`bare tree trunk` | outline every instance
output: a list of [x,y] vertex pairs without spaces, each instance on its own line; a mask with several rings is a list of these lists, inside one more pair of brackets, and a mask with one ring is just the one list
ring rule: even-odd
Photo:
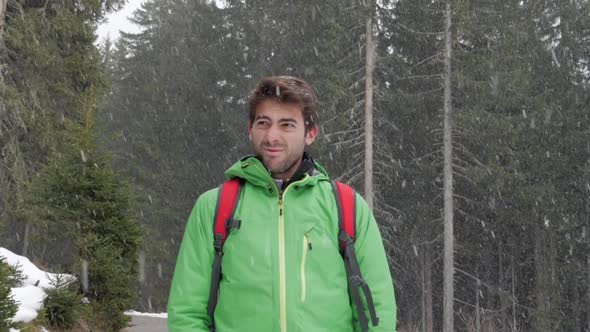
[[3,36],[5,21],[6,11],[8,0],[0,0],[0,40],[3,41]]
[[[513,325],[510,319],[511,314],[509,312],[508,308],[514,305],[515,298],[511,298],[506,292],[499,292],[497,295],[498,307],[501,311],[499,319],[500,327],[500,331],[512,331],[511,325]],[[504,253],[506,249],[500,240],[498,244],[498,284],[500,289],[510,289],[514,286],[508,283],[509,278],[507,274],[510,268],[514,268],[513,264],[514,262],[512,257],[509,263],[505,258]]]
[[535,285],[534,289],[535,299],[535,313],[533,317],[532,324],[533,329],[537,331],[554,331],[559,323],[556,318],[559,313],[555,310],[558,306],[558,295],[553,284],[553,273],[552,261],[556,254],[552,244],[554,235],[552,229],[547,229],[542,225],[535,225],[535,256],[534,260],[535,268]]
[[[587,324],[587,330],[590,331],[590,252],[589,254],[588,252],[587,257],[587,290],[586,314]],[[586,237],[588,243],[590,246],[590,231],[588,227],[584,227],[584,233]],[[588,206],[586,211],[590,212],[588,208]],[[587,207],[589,204],[587,201]]]
[[544,237],[545,233],[541,228],[541,226],[535,226],[535,248],[534,252],[535,274],[535,286],[534,290],[535,298],[535,304],[536,314],[533,320],[533,329],[540,331],[546,331],[547,326],[545,316],[547,316],[549,300],[546,293],[548,288],[547,265],[546,260],[547,250],[545,249],[546,239]]
[[[421,328],[422,332],[426,332],[426,290],[425,271],[427,262],[426,261],[425,248],[421,253],[421,260],[422,264],[421,269]],[[426,245],[423,246],[426,247]]]
[[[5,68],[4,57],[5,53],[4,32],[6,11],[8,0],[0,0],[0,84],[4,83],[4,72]],[[4,107],[4,105],[0,103],[0,108]]]
[[422,308],[422,332],[433,332],[433,322],[432,299],[432,282],[431,249],[429,243],[425,243],[423,247],[422,254],[422,300],[421,304]]
[[480,297],[479,295],[481,286],[481,282],[479,278],[476,281],[475,297],[475,301],[476,321],[476,332],[481,332],[481,323],[480,310],[481,312],[480,305]]
[[[572,293],[573,299],[571,299],[571,303],[573,303],[572,312],[572,317],[573,321],[572,330],[575,331],[584,331],[583,324],[581,317],[582,317],[582,312],[581,308],[584,306],[584,302],[582,294],[580,285],[576,281],[574,277],[571,282],[571,285],[573,285],[573,289]],[[569,285],[569,280],[567,281]]]
[[425,304],[426,332],[433,332],[433,304],[432,277],[432,251],[430,243],[426,243],[425,248],[425,264],[424,268],[425,270]]
[[451,90],[451,0],[447,0],[445,7],[445,38],[444,61],[444,122],[443,126],[444,164],[443,176],[444,194],[444,274],[443,297],[443,332],[454,332],[454,311],[453,307],[454,303],[454,261],[453,212],[453,184],[452,161],[452,153]]
[[141,250],[138,255],[138,280],[142,288],[145,285],[146,281],[146,271],[145,273],[146,265],[146,258],[145,251]]
[[517,331],[516,307],[516,295],[515,288],[516,282],[515,267],[514,256],[512,256],[511,260],[512,286],[512,316],[513,320],[512,325],[512,331],[515,332]]
[[370,209],[373,209],[373,132],[373,78],[375,51],[375,47],[373,37],[373,32],[372,17],[368,16],[366,24],[366,63],[365,86],[365,151],[364,188],[365,198]]
[[29,223],[25,221],[25,226],[23,240],[23,244],[22,255],[26,257],[27,257],[28,253],[29,242],[30,234],[30,230],[31,226],[30,223]]

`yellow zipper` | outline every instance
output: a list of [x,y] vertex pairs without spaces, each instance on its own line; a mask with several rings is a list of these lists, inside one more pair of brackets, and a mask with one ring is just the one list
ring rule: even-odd
[[309,246],[311,244],[308,233],[305,233],[303,239],[303,255],[301,263],[301,302],[304,303],[306,298],[306,281],[305,270],[306,258]]
[[278,226],[279,258],[279,270],[280,278],[279,282],[280,292],[280,316],[281,332],[286,332],[287,330],[286,318],[287,314],[286,309],[286,278],[285,255],[285,243],[284,234],[283,197],[285,193],[284,191],[283,194],[279,196],[279,222]]
[[292,184],[302,182],[310,176],[307,173],[304,178],[291,184],[284,190],[282,194],[279,193],[279,222],[278,227],[279,261],[279,284],[280,292],[279,290],[280,304],[280,318],[281,332],[287,332],[287,319],[286,296],[286,283],[285,248],[284,219],[284,197]]

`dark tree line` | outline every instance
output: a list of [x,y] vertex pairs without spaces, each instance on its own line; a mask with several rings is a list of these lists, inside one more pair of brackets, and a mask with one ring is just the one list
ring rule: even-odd
[[108,151],[97,140],[99,132],[95,124],[96,111],[110,87],[98,48],[94,46],[96,25],[101,22],[105,14],[120,7],[123,1],[52,1],[3,0],[0,4],[0,223],[0,245],[28,257],[45,269],[75,274],[81,282],[80,288],[89,302],[82,318],[88,325],[105,330],[120,330],[130,319],[123,313],[134,305],[138,250],[142,239],[141,227],[133,214],[132,199],[128,183],[113,170]]

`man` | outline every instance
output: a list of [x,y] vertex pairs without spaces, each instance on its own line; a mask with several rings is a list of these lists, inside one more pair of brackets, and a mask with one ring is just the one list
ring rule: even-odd
[[[338,209],[331,183],[324,169],[305,152],[305,147],[313,143],[318,133],[317,98],[311,87],[302,79],[282,76],[263,78],[249,98],[249,136],[256,155],[244,158],[225,171],[226,178],[239,178],[243,180],[243,189],[234,215],[241,221],[241,228],[232,230],[223,247],[222,274],[213,322],[207,313],[214,255],[213,224],[219,189],[208,191],[199,198],[189,218],[178,257],[168,305],[168,325],[170,331],[209,331],[213,323],[216,331],[225,332],[238,331],[325,332],[358,331],[357,312],[350,298],[345,268],[339,245]],[[395,331],[396,310],[392,283],[380,234],[375,221],[365,201],[357,194],[356,199],[356,236],[354,247],[363,277],[370,288],[379,322],[376,328],[369,323],[370,331]]]

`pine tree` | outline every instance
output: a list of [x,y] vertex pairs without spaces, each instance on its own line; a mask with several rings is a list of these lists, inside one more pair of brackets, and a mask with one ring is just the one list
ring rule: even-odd
[[[377,119],[377,140],[380,144],[378,160],[380,181],[377,190],[385,207],[383,216],[390,221],[389,235],[391,264],[396,288],[400,293],[398,301],[400,327],[409,328],[420,324],[425,331],[442,330],[442,304],[441,297],[442,273],[435,273],[444,269],[440,257],[442,251],[443,155],[441,142],[443,122],[443,60],[444,36],[443,3],[430,1],[400,1],[395,4],[392,15],[381,15],[380,47],[382,56],[376,70],[381,86],[376,108],[382,111],[381,117]],[[419,298],[410,294],[423,294]]]
[[[89,113],[85,128],[73,123],[68,124],[69,143],[59,152],[51,156],[48,164],[33,181],[29,200],[30,206],[35,207],[32,213],[33,217],[42,223],[35,227],[45,230],[44,241],[52,241],[52,249],[66,251],[69,246],[74,248],[64,265],[78,274],[81,280],[87,280],[87,284],[83,285],[84,291],[97,312],[97,323],[104,319],[109,329],[122,329],[130,319],[123,314],[133,306],[135,297],[135,281],[137,277],[137,258],[142,239],[142,230],[131,212],[132,197],[128,185],[112,170],[110,161],[107,155],[97,147],[90,123],[91,116]],[[82,261],[87,262],[87,275],[83,275]],[[55,245],[65,240],[65,246]]]
[[[64,119],[79,120],[82,115],[81,109],[89,88],[93,86],[98,100],[105,88],[104,80],[97,62],[98,55],[93,44],[95,24],[101,20],[105,13],[120,8],[122,0],[81,0],[66,2],[20,1],[0,1],[0,161],[3,165],[0,169],[0,219],[7,226],[3,235],[3,243],[21,253],[28,250],[28,234],[33,234],[29,226],[31,221],[26,218],[29,207],[24,204],[27,187],[32,178],[47,162],[49,155],[61,145]],[[31,256],[42,255],[43,249],[36,252],[26,252]]]
[[4,257],[0,256],[0,330],[4,331],[10,328],[16,328],[16,324],[14,324],[11,320],[17,312],[18,307],[16,302],[12,297],[11,292],[11,288],[12,284],[11,280],[13,277],[12,270],[5,261]]

